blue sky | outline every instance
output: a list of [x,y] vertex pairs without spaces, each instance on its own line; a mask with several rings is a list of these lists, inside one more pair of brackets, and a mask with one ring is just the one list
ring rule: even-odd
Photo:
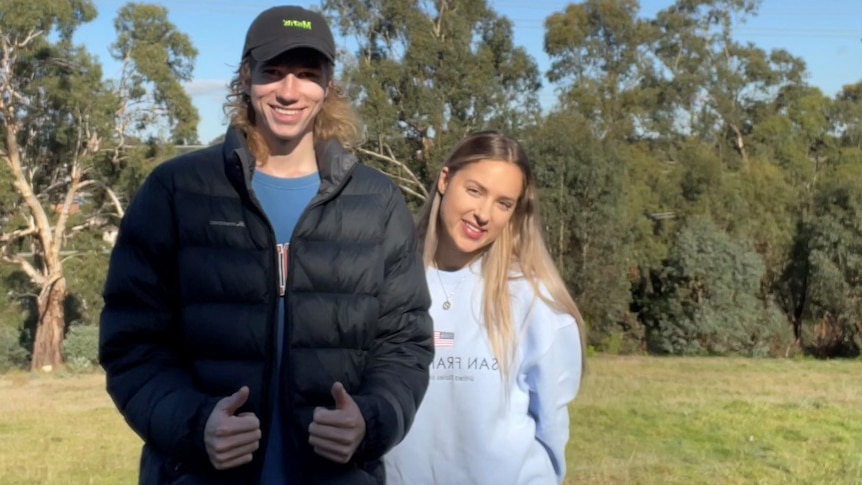
[[[843,85],[862,80],[862,0],[764,0],[757,16],[738,28],[736,38],[741,41],[749,41],[767,50],[782,48],[805,60],[810,77],[808,81],[830,95],[837,93]],[[198,130],[200,140],[205,143],[224,133],[225,123],[222,107],[227,83],[238,63],[246,28],[259,12],[277,3],[235,0],[158,0],[154,1],[138,0],[142,3],[156,3],[168,8],[170,21],[181,31],[187,34],[199,52],[193,81],[186,86],[202,118]],[[513,21],[516,44],[524,47],[537,61],[541,72],[548,70],[549,62],[542,49],[544,19],[573,2],[550,0],[489,0],[495,10]],[[76,42],[83,44],[103,62],[105,77],[116,77],[119,67],[108,54],[108,46],[115,38],[113,21],[117,11],[127,0],[95,0],[99,15],[95,20],[81,27],[75,36]],[[641,0],[642,14],[649,16],[671,4],[672,0]],[[540,93],[543,105],[551,104],[556,97],[549,86]],[[319,6],[319,1],[298,0],[292,3],[308,7]],[[342,40],[338,39],[339,47],[347,47]]]

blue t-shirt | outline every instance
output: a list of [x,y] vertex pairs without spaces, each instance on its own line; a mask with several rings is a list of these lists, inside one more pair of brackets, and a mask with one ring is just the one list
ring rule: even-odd
[[[289,243],[294,229],[300,216],[318,191],[320,184],[318,172],[306,176],[295,178],[279,178],[256,171],[252,180],[252,188],[275,233],[280,265],[278,273],[280,279],[279,286],[281,290],[286,290]],[[280,291],[277,332],[277,357],[272,389],[272,418],[260,485],[287,485],[290,481],[288,469],[289,457],[285,456],[284,438],[282,434],[282,403],[279,398],[281,389],[282,377],[280,370],[283,366],[285,318],[284,291]]]

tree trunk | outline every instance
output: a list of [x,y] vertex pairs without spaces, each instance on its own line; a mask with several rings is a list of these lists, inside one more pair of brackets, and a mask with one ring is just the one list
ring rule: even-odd
[[64,304],[67,292],[65,278],[60,276],[54,283],[43,288],[38,298],[38,320],[31,362],[31,371],[51,371],[62,363],[62,345],[65,322],[64,309]]
[[748,168],[748,160],[747,149],[746,149],[743,136],[740,130],[736,125],[731,123],[730,126],[735,136],[735,141],[734,146],[738,152],[742,157],[745,168]]

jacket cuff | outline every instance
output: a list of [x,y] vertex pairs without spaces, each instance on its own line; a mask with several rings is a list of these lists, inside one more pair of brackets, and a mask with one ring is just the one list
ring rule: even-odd
[[352,396],[364,419],[366,427],[366,433],[353,455],[353,461],[362,462],[380,459],[395,443],[390,443],[391,438],[386,436],[388,431],[385,422],[385,416],[394,416],[396,411],[385,404],[385,400],[371,396],[361,396]]

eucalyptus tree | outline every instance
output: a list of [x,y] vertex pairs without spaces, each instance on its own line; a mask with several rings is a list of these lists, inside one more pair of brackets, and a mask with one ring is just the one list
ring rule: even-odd
[[325,0],[324,10],[355,49],[342,74],[348,83],[348,92],[356,104],[366,126],[366,141],[357,150],[363,158],[383,169],[397,181],[414,204],[424,200],[443,159],[458,139],[472,131],[488,128],[502,129],[513,135],[536,121],[539,111],[537,92],[541,85],[536,64],[523,48],[513,44],[513,22],[494,11],[486,0],[436,0],[432,2],[415,0]]
[[36,317],[31,363],[32,369],[48,369],[62,362],[62,344],[66,322],[64,306],[68,293],[64,249],[76,234],[106,224],[106,209],[115,219],[123,214],[124,199],[111,186],[127,160],[129,137],[162,125],[173,142],[194,140],[197,114],[180,83],[190,79],[196,52],[187,38],[168,21],[165,8],[131,3],[120,9],[115,25],[118,37],[110,52],[122,65],[120,80],[105,80],[98,60],[82,46],[74,45],[73,34],[80,25],[95,18],[98,13],[90,0],[1,0],[0,7],[0,158],[4,161],[0,180],[10,184],[0,202],[0,259],[25,274],[34,289]]

